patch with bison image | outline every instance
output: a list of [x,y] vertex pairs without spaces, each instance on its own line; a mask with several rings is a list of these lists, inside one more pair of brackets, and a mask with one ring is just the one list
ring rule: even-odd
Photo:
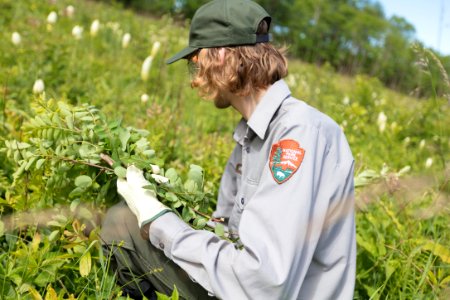
[[279,184],[286,182],[297,171],[301,164],[304,158],[305,150],[300,147],[299,143],[294,140],[290,139],[284,139],[286,140],[281,140],[275,144],[272,145],[270,156],[270,162],[269,164],[272,175],[276,182]]

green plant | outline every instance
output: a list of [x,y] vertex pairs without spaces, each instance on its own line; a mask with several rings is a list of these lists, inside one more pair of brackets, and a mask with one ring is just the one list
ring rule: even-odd
[[[6,140],[3,150],[18,166],[13,175],[13,181],[6,202],[14,210],[23,210],[36,207],[48,207],[58,203],[67,203],[71,201],[92,202],[98,207],[118,201],[115,189],[116,176],[125,177],[126,173],[124,166],[133,164],[144,171],[150,184],[147,188],[154,190],[163,202],[174,210],[187,222],[191,222],[197,229],[205,227],[211,195],[204,192],[204,183],[203,168],[192,164],[184,182],[175,169],[171,168],[165,170],[159,167],[162,163],[155,155],[155,151],[150,147],[147,131],[122,126],[120,121],[108,121],[98,109],[90,105],[72,106],[67,103],[40,99],[34,104],[35,116],[24,121],[22,140]],[[32,191],[44,191],[39,194]]]

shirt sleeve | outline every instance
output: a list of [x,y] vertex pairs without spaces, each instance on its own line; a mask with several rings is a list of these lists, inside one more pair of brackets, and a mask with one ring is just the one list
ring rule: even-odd
[[[338,292],[339,299],[352,299],[352,294],[346,297],[338,289],[338,285],[345,285],[347,279],[342,277],[342,273],[351,273],[350,259],[354,233],[352,183],[352,158],[350,153],[340,153],[340,147],[330,148],[326,139],[314,127],[302,127],[285,132],[279,139],[295,139],[305,151],[304,159],[296,172],[286,181],[280,184],[275,181],[270,171],[268,158],[255,193],[245,206],[239,226],[239,234],[243,247],[237,249],[234,244],[219,238],[211,232],[195,230],[191,228],[172,213],[165,214],[153,222],[150,229],[150,239],[153,245],[162,249],[166,255],[182,268],[207,290],[222,299],[292,299],[301,296],[307,299],[322,299],[332,291],[321,289],[330,283],[320,280],[329,278],[339,282],[330,288]],[[327,259],[317,256],[319,243],[327,247]],[[307,290],[302,284],[315,276],[314,286]],[[333,269],[333,276],[328,278],[322,276]],[[316,265],[315,274],[311,273],[311,264]],[[339,247],[338,254],[332,251],[333,247]],[[352,207],[347,211],[342,207]],[[345,246],[337,246],[342,242]]]

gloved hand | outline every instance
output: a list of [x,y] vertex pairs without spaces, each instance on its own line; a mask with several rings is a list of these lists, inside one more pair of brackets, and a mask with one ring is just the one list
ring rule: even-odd
[[126,180],[121,178],[117,180],[117,189],[119,194],[124,198],[132,212],[136,215],[140,229],[144,225],[155,220],[156,218],[171,210],[156,199],[155,192],[144,188],[143,187],[151,184],[144,178],[142,170],[132,165],[127,168]]

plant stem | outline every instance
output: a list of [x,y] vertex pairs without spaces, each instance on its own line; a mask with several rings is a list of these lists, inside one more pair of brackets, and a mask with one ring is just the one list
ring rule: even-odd
[[192,209],[195,213],[208,219],[209,219],[214,222],[218,222],[222,223],[224,222],[223,218],[211,218],[213,217],[209,215],[201,212],[193,208]]
[[75,163],[91,166],[105,171],[109,171],[114,172],[114,170],[110,168],[103,166],[91,163],[84,161],[72,159],[67,157],[63,157],[47,155],[42,157],[53,159],[59,159],[61,160],[70,162]]

